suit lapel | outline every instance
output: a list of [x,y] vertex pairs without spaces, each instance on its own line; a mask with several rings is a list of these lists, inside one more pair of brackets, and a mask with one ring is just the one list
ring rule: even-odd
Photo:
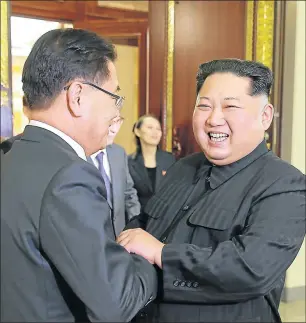
[[155,189],[155,193],[156,192],[158,188],[163,177],[163,173],[165,170],[163,168],[163,158],[162,154],[160,150],[157,150],[156,155],[156,166],[157,164],[156,171]]
[[92,157],[89,156],[86,158],[88,162],[94,166],[95,166],[93,161]]
[[[91,164],[92,164],[92,166],[96,168],[99,172],[101,174],[99,169],[97,169],[93,161],[92,157],[88,156],[87,158],[87,162]],[[111,210],[113,209],[113,205],[110,204],[107,198],[107,202]],[[102,178],[102,175],[101,176]]]
[[155,192],[156,192],[159,186],[163,176],[162,173],[162,167],[158,164],[157,163],[156,172],[155,187]]
[[[160,235],[170,226],[172,222],[179,212],[184,206],[195,185],[187,176],[182,177],[180,173],[177,173],[177,178],[174,178],[170,181],[165,179],[163,183],[162,187],[147,203],[144,211],[148,214],[150,218],[147,226],[148,232],[153,233],[155,237],[160,238]],[[160,221],[154,221],[158,218],[162,218],[162,226]]]
[[144,160],[142,155],[140,154],[138,154],[133,161],[132,166],[134,170],[134,171],[140,179],[140,181],[139,182],[146,187],[152,192],[153,192],[153,188],[147,171],[144,164]]
[[113,150],[111,146],[107,146],[107,148],[106,149],[109,163],[111,179],[111,183],[113,200],[113,209],[116,210],[118,205],[116,200],[115,197],[120,188],[120,184],[122,180],[120,177],[120,173],[116,171],[115,170],[115,166],[114,168],[115,163],[118,163],[118,160],[116,161],[115,151]]
[[[117,216],[118,214],[117,212],[120,207],[119,206],[119,200],[115,198],[120,194],[120,186],[124,185],[123,181],[125,180],[120,177],[121,172],[116,169],[116,165],[117,167],[121,167],[123,162],[124,162],[121,157],[116,154],[116,151],[111,145],[106,148],[110,169],[111,181],[112,185],[113,207],[113,223],[116,236],[118,236],[122,229],[125,225],[125,218],[121,217],[122,216]],[[123,197],[124,199],[124,194]]]
[[[149,220],[147,226],[147,230],[156,237],[160,238],[162,234],[172,222],[177,215],[183,208],[185,205],[187,207],[186,212],[192,212],[194,205],[185,204],[196,185],[202,186],[201,185],[196,177],[197,172],[203,163],[203,156],[199,155],[193,164],[187,165],[184,163],[179,162],[163,180],[162,184],[159,188],[156,193],[148,202],[144,210],[149,216]],[[159,217],[161,221],[156,221]]]

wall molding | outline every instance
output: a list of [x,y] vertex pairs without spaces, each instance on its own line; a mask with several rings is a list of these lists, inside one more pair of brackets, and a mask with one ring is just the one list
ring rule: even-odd
[[286,303],[304,300],[306,300],[306,286],[298,286],[296,287],[285,287],[283,290],[281,298],[281,301]]
[[283,59],[284,47],[284,35],[285,13],[285,1],[265,1],[261,0],[255,1],[247,1],[246,8],[246,20],[245,24],[246,28],[245,35],[245,59],[258,61],[269,67],[273,71],[275,79],[270,99],[275,109],[274,119],[271,126],[266,133],[266,139],[268,148],[272,150],[280,157],[281,151],[281,128],[282,106]]
[[166,20],[165,41],[166,47],[164,61],[165,71],[164,80],[164,87],[163,96],[164,94],[163,103],[162,124],[164,136],[163,137],[163,149],[172,152],[173,113],[173,85],[174,63],[174,40],[175,28],[175,2],[171,0],[167,2],[166,13]]

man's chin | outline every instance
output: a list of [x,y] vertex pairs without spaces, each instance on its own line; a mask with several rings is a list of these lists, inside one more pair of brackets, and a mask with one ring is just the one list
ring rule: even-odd
[[104,140],[101,144],[99,150],[101,150],[105,149],[107,145],[108,145],[107,140]]
[[227,151],[210,151],[212,150],[205,152],[204,150],[204,153],[207,159],[211,162],[217,165],[225,165],[227,164],[229,159],[230,159],[230,153]]

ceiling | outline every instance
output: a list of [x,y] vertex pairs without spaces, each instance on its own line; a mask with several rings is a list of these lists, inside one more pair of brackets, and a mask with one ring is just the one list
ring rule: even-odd
[[139,11],[148,12],[149,8],[149,1],[142,0],[138,1],[113,1],[103,0],[99,0],[97,4],[101,7],[106,7],[119,9],[132,10]]

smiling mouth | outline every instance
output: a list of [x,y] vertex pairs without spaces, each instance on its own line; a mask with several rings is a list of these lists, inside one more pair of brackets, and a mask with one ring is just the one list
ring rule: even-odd
[[219,133],[209,132],[208,134],[211,141],[216,142],[221,142],[226,140],[229,136],[228,134],[223,133]]

